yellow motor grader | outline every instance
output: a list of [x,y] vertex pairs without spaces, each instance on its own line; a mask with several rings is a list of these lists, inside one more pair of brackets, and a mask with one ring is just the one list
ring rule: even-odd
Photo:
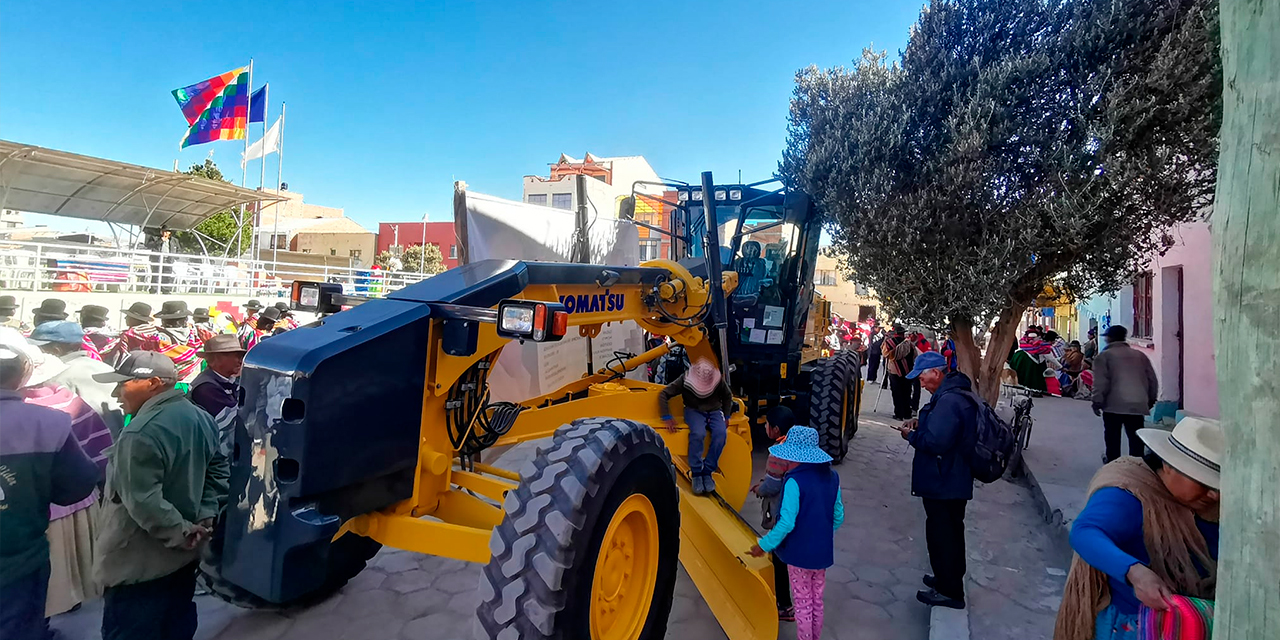
[[[664,638],[680,561],[730,639],[773,640],[778,632],[771,561],[746,554],[757,535],[739,515],[752,481],[751,432],[743,402],[737,399],[713,495],[694,496],[689,480],[687,427],[670,432],[659,426],[658,386],[624,376],[667,352],[666,344],[584,377],[546,395],[516,403],[491,401],[486,383],[504,345],[558,341],[570,331],[592,337],[607,323],[629,321],[685,347],[690,356],[719,362],[727,372],[724,301],[738,286],[740,274],[711,259],[697,265],[661,259],[631,267],[490,260],[464,265],[376,300],[349,300],[336,284],[294,283],[293,307],[332,314],[317,323],[270,338],[248,353],[243,373],[228,505],[202,561],[203,581],[219,595],[242,606],[282,607],[323,598],[353,578],[383,545],[483,564],[477,622],[485,638],[628,640]],[[518,475],[481,462],[483,450],[538,439],[549,439]],[[706,255],[719,255],[716,224],[707,224]]]

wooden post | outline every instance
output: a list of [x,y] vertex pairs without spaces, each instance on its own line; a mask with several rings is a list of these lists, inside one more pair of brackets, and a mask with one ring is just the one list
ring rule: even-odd
[[1215,251],[1215,326],[1221,417],[1227,440],[1222,476],[1221,539],[1214,640],[1257,640],[1280,637],[1280,417],[1280,395],[1276,387],[1280,375],[1280,102],[1280,3],[1273,0],[1223,0],[1220,4],[1224,85],[1224,107],[1218,180],[1212,219]]

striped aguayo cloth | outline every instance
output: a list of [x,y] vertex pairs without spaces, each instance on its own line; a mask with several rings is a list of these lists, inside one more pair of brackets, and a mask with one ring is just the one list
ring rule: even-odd
[[1214,610],[1214,602],[1210,600],[1180,596],[1172,596],[1168,601],[1169,609],[1165,611],[1152,610],[1144,605],[1140,608],[1138,639],[1143,640],[1208,640],[1212,633]]

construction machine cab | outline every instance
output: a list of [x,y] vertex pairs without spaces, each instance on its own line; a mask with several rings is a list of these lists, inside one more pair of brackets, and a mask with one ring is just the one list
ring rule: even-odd
[[[650,211],[662,207],[669,211],[666,227],[650,230],[670,237],[671,257],[697,274],[706,272],[707,247],[715,243],[714,252],[723,271],[737,272],[738,286],[726,299],[725,335],[727,359],[733,371],[729,379],[734,394],[744,398],[756,443],[764,443],[763,417],[771,407],[784,403],[803,415],[810,415],[813,359],[806,348],[806,328],[814,302],[814,272],[822,227],[809,195],[794,190],[764,188],[772,182],[717,185],[708,190],[701,186],[676,183],[664,184],[668,197],[655,204],[656,197],[633,192],[633,205],[624,207],[624,216],[639,202],[648,199]],[[716,233],[713,238],[706,233],[708,203],[715,209]],[[846,431],[849,422],[856,425],[856,416],[841,420],[840,431]]]

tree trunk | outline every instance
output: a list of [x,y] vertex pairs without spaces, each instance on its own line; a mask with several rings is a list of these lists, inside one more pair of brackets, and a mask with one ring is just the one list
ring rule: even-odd
[[1026,305],[1012,304],[1001,311],[993,328],[988,337],[985,356],[982,361],[977,391],[988,403],[994,405],[999,397],[1001,385],[1001,377],[1010,351],[1017,339],[1017,326]]
[[1275,574],[1280,564],[1280,508],[1280,397],[1275,388],[1280,375],[1280,220],[1280,82],[1275,74],[1280,65],[1280,4],[1272,0],[1222,0],[1221,11],[1224,105],[1218,179],[1212,220],[1215,249],[1215,325],[1221,417],[1226,439],[1225,459],[1222,465],[1221,537],[1214,640],[1252,640],[1280,637],[1280,585]]
[[972,319],[967,317],[952,319],[952,336],[955,343],[958,368],[976,383],[980,378],[981,353],[974,340],[973,333],[974,328]]

